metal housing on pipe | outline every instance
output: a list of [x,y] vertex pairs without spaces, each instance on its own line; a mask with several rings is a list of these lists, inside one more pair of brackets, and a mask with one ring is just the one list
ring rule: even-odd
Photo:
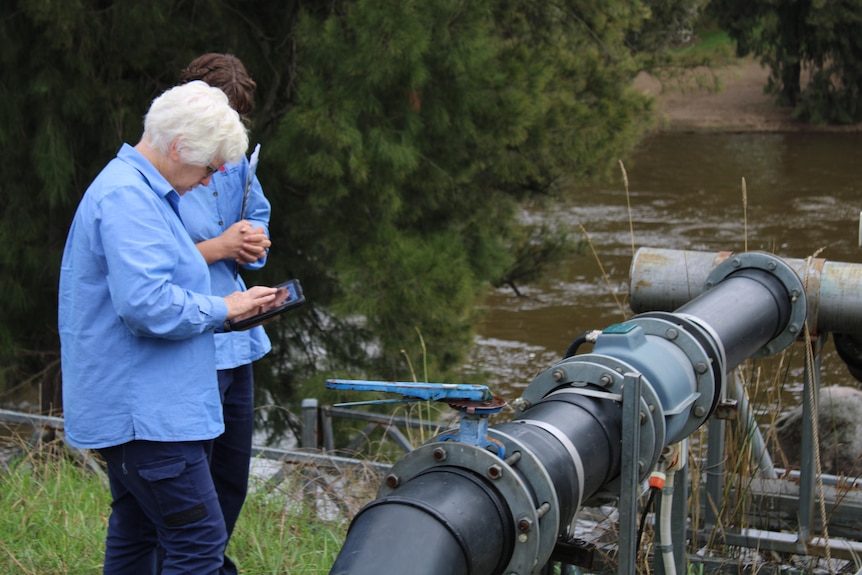
[[[433,439],[395,463],[376,499],[356,516],[330,575],[399,574],[409,572],[415,575],[526,575],[540,571],[551,556],[558,539],[566,537],[580,507],[590,500],[621,496],[622,461],[629,459],[642,480],[656,464],[664,447],[684,439],[708,419],[725,393],[725,375],[748,357],[785,348],[798,336],[806,317],[806,300],[802,282],[791,268],[772,255],[753,253],[737,255],[718,266],[702,264],[704,286],[694,298],[687,279],[683,298],[679,282],[667,290],[648,291],[653,301],[664,298],[663,291],[673,294],[668,300],[683,307],[675,312],[648,312],[606,328],[596,337],[592,353],[569,356],[538,375],[515,403],[515,419],[489,428],[487,437],[503,447],[504,459],[483,446],[444,440],[453,436],[451,430]],[[400,524],[405,521],[419,522],[428,538]],[[622,445],[627,436],[638,445]]]

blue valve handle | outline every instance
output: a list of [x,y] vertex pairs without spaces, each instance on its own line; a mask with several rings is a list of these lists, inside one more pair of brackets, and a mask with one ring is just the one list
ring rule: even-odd
[[403,396],[403,400],[381,400],[349,403],[339,405],[362,405],[424,400],[445,402],[462,413],[459,429],[455,432],[445,433],[439,437],[438,441],[453,441],[465,443],[494,451],[501,459],[505,457],[505,445],[487,435],[489,414],[500,412],[506,401],[493,397],[487,386],[474,384],[455,384],[353,380],[330,379],[326,381],[326,388],[331,389],[394,393]]
[[467,384],[428,383],[406,382],[394,382],[355,380],[345,380],[331,379],[326,381],[326,389],[332,389],[394,393],[404,396],[405,398],[432,401],[460,400],[475,401],[488,401],[493,398],[488,387],[483,385]]

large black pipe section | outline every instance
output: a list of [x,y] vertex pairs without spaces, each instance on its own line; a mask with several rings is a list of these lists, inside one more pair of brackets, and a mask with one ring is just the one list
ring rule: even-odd
[[[586,492],[591,493],[619,473],[621,441],[620,404],[593,397],[572,395],[542,401],[529,410],[530,420],[518,419],[493,427],[491,436],[506,443],[506,461],[474,446],[451,442],[428,442],[395,465],[377,499],[364,507],[353,519],[344,545],[330,574],[379,575],[408,573],[412,575],[530,573],[535,566],[540,549],[540,521],[547,517],[574,517]],[[553,548],[558,521],[543,535],[548,552]],[[461,470],[461,477],[452,477],[455,470]]]
[[510,554],[514,535],[509,517],[510,513],[505,501],[490,485],[490,481],[470,471],[454,467],[442,466],[419,474],[390,494],[379,498],[364,507],[351,524],[349,534],[330,573],[349,573],[353,575],[381,575],[385,573],[440,574],[497,573],[505,564],[500,563]]
[[[675,312],[647,312],[604,329],[597,337],[591,353],[569,356],[538,375],[513,404],[517,412],[513,420],[487,428],[488,438],[505,448],[495,452],[482,446],[448,439],[454,435],[447,431],[405,456],[394,465],[375,499],[356,515],[330,575],[501,575],[535,574],[547,563],[558,540],[567,539],[578,510],[590,501],[619,496],[622,463],[633,452],[639,478],[644,479],[658,462],[663,447],[686,438],[708,418],[724,394],[725,375],[748,357],[782,349],[797,337],[806,317],[805,300],[799,277],[780,260],[767,254],[747,253],[719,265],[708,275],[701,293]],[[638,425],[639,445],[623,445],[624,430]],[[639,411],[639,421],[623,421],[622,413]],[[641,388],[640,396],[631,395],[632,388]]]
[[[786,297],[785,286],[775,281],[775,277],[768,272],[754,268],[745,268],[728,276],[710,290],[710,298],[698,298],[679,308],[675,314],[695,318],[711,328],[716,339],[724,343],[727,365],[736,367],[752,355],[752,350],[758,351],[781,334],[782,330],[790,328],[789,320],[792,310],[791,299]],[[797,333],[801,325],[791,328]]]

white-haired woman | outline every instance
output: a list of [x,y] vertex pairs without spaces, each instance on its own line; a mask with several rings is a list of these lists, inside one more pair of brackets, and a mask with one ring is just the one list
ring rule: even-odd
[[260,287],[223,296],[211,296],[208,266],[183,226],[178,210],[180,195],[207,181],[223,163],[241,161],[249,145],[246,130],[222,91],[198,81],[170,89],[154,100],[144,120],[144,135],[134,148],[126,143],[95,179],[82,198],[69,231],[61,266],[58,321],[61,343],[66,440],[73,446],[98,450],[106,462],[113,500],[107,536],[104,572],[113,574],[154,573],[157,546],[164,548],[163,573],[216,574],[223,560],[226,530],[207,462],[211,441],[224,430],[216,374],[213,335],[226,321],[272,301],[275,289]]

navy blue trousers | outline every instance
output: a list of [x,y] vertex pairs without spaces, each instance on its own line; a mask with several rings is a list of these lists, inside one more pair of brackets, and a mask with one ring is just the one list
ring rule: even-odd
[[[210,470],[213,484],[223,516],[228,540],[230,538],[247,495],[254,419],[253,372],[251,363],[236,368],[218,371],[218,379],[224,418],[225,432],[213,441],[210,456]],[[218,572],[219,575],[238,575],[238,570],[234,562],[225,554],[224,561]],[[164,559],[164,550],[160,549],[156,560],[156,573],[162,573],[159,569]]]
[[[251,363],[232,369],[218,371],[218,379],[222,402],[225,430],[223,434],[214,440],[210,466],[213,481],[218,497],[229,538],[245,501],[248,488],[254,417],[253,369]],[[224,563],[219,575],[237,575],[237,570],[233,562],[225,555]]]
[[106,462],[113,501],[107,534],[104,575],[140,575],[156,573],[157,548],[161,547],[163,555],[160,574],[165,575],[193,574],[198,575],[216,575],[222,567],[227,536],[226,527],[209,469],[209,452],[212,442],[165,442],[133,441],[122,445],[98,450]]

